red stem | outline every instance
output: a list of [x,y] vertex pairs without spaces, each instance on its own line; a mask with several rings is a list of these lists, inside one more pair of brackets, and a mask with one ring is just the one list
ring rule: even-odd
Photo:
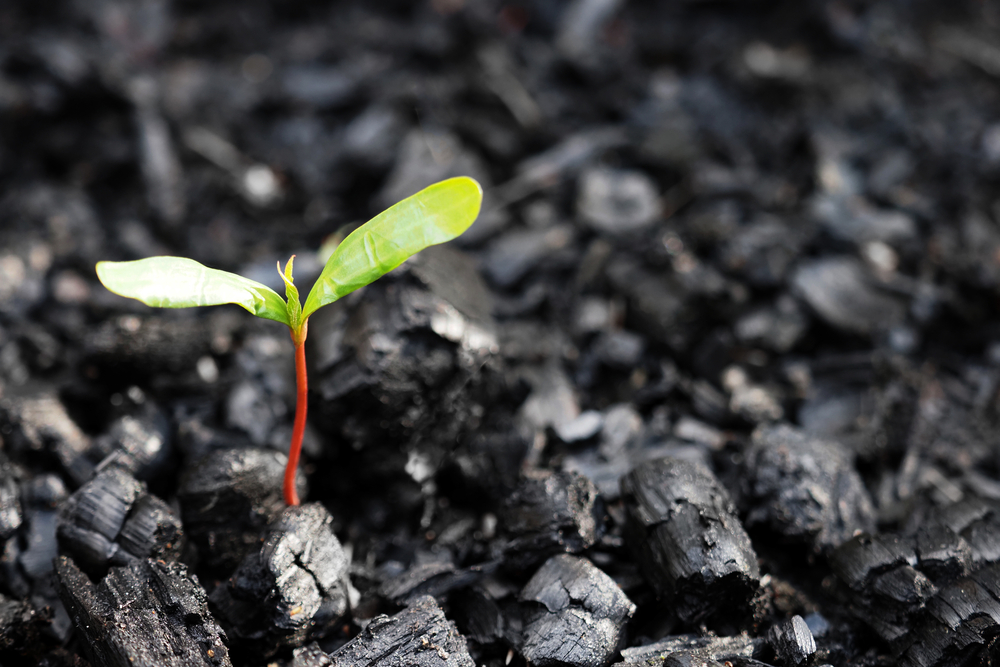
[[300,504],[295,484],[296,474],[306,422],[306,418],[308,403],[308,385],[305,355],[305,348],[306,328],[304,323],[298,337],[293,330],[292,335],[295,346],[295,360],[297,389],[296,410],[292,436],[284,478],[283,489],[284,500],[288,506],[295,506]]

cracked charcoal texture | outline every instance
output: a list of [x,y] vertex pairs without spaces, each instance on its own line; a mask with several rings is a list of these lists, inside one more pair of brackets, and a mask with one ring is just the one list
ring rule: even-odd
[[332,667],[474,667],[475,663],[469,655],[464,637],[459,634],[452,622],[446,619],[442,610],[430,596],[418,599],[408,607],[392,616],[379,616],[373,619],[357,637],[329,655]]
[[812,658],[816,651],[816,642],[804,619],[796,614],[792,618],[775,625],[768,632],[768,641],[780,662],[788,667],[796,667],[807,663]]
[[521,591],[520,598],[526,606],[521,653],[528,662],[543,667],[550,665],[569,665],[577,667],[602,667],[610,663],[623,636],[625,624],[635,611],[635,606],[612,579],[586,559],[564,554],[552,557],[542,565]]
[[349,562],[332,529],[333,519],[322,505],[312,503],[285,509],[270,525],[259,551],[247,556],[229,579],[214,590],[210,598],[220,622],[234,641],[234,651],[253,656],[271,656],[283,647],[296,647],[313,637],[326,634],[349,610],[347,569]]
[[739,521],[729,496],[709,469],[705,465],[665,458],[639,465],[621,479],[621,492],[627,511],[626,538],[636,556],[641,572],[663,598],[667,608],[674,608],[681,619],[690,624],[711,619],[750,617],[750,603],[758,588],[760,576],[756,557],[748,536]]
[[115,567],[96,585],[67,557],[60,557],[56,564],[60,595],[93,663],[113,667],[226,667],[231,664],[225,642],[226,636],[208,611],[207,596],[197,580],[180,564],[170,564],[152,560],[141,560],[124,567]]
[[603,531],[603,506],[596,487],[587,477],[574,473],[545,471],[522,480],[505,502],[499,517],[504,533],[510,540],[507,547],[512,568],[539,561],[556,552],[578,553],[593,545]]
[[62,552],[72,555],[82,568],[92,574],[101,574],[111,565],[126,565],[137,560],[153,558],[169,561],[177,560],[183,547],[183,533],[180,519],[164,501],[146,492],[145,485],[138,481],[126,470],[112,466],[100,472],[90,481],[72,494],[60,508],[57,531]]
[[746,522],[747,528],[764,527],[791,541],[810,545],[818,551],[828,551],[844,542],[859,531],[867,532],[874,529],[875,513],[870,496],[855,468],[850,452],[837,442],[815,438],[787,424],[761,426],[754,431],[741,476],[744,499],[748,507]]
[[[268,523],[282,511],[284,504],[281,493],[286,456],[273,451],[254,448],[216,450],[201,458],[182,478],[178,495],[185,530],[207,566],[231,572],[247,554],[256,549],[261,535]],[[303,477],[298,477],[300,497],[304,495]]]

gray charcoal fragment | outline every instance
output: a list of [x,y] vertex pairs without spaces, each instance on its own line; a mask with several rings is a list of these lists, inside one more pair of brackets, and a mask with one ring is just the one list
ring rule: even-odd
[[94,465],[84,457],[91,446],[91,440],[70,417],[62,401],[53,390],[26,387],[20,392],[9,391],[0,396],[0,431],[4,432],[5,447],[13,453],[23,456],[30,452],[47,453],[54,456],[76,483],[81,484],[91,477]]
[[[627,648],[622,650],[623,663],[615,663],[614,667],[637,667],[641,665],[648,667],[660,667],[660,665],[687,665],[696,666],[707,665],[712,666],[729,661],[744,660],[748,659],[758,651],[758,645],[764,640],[751,638],[744,633],[736,636],[724,637],[688,635],[670,636],[648,645]],[[666,662],[672,658],[673,662]]]
[[793,290],[824,320],[832,326],[846,332],[863,335],[890,329],[904,321],[906,313],[905,304],[895,297],[879,289],[860,262],[850,257],[831,256],[802,263],[792,277]]
[[338,68],[304,65],[288,67],[281,74],[281,83],[284,93],[294,101],[322,108],[340,106],[350,100],[357,88],[357,82],[354,77]]
[[144,377],[157,372],[179,373],[193,371],[199,358],[209,353],[211,349],[211,332],[203,319],[178,319],[159,317],[142,318],[132,315],[127,315],[106,322],[100,327],[87,335],[84,340],[84,360],[111,375],[121,373],[137,374]]
[[290,667],[329,667],[333,664],[330,658],[315,641],[305,646],[295,649],[293,653],[293,658]]
[[611,20],[620,7],[624,4],[624,0],[574,0],[565,9],[560,19],[556,39],[556,45],[560,53],[566,58],[581,67],[590,68],[598,66],[603,45],[599,37],[607,22]]
[[42,633],[49,627],[52,614],[52,609],[38,609],[30,601],[11,599],[0,593],[0,655],[10,656],[19,654],[25,656],[35,653],[43,641]]
[[898,647],[910,631],[914,620],[923,612],[926,604],[938,590],[924,574],[915,569],[910,563],[917,564],[913,541],[890,535],[872,535],[862,534],[850,540],[833,551],[830,557],[830,564],[835,574],[852,592],[850,610],[889,645]]
[[982,498],[970,497],[939,509],[932,517],[957,535],[968,545],[972,569],[1000,561],[1000,502]]
[[95,439],[93,450],[102,458],[113,453],[118,453],[116,464],[126,466],[138,480],[149,480],[164,469],[172,453],[172,440],[171,425],[165,414],[150,402],[145,402],[140,410],[133,414],[123,415],[113,423],[107,433]]
[[236,641],[240,654],[269,657],[282,648],[300,646],[306,641],[324,636],[347,612],[349,607],[347,574],[349,562],[332,529],[333,519],[322,505],[312,503],[287,508],[273,521],[259,550],[247,556],[229,579],[212,592],[211,602],[228,634]]
[[593,545],[603,531],[604,506],[600,500],[596,486],[586,476],[569,472],[542,471],[523,480],[505,501],[499,514],[501,529],[509,541],[506,550],[508,558],[517,563],[517,567],[540,561],[551,555],[562,552],[578,553]]
[[474,667],[475,663],[469,654],[464,639],[431,597],[425,596],[418,599],[406,609],[392,616],[381,615],[373,619],[357,637],[329,655],[332,667]]
[[17,470],[4,454],[0,453],[0,543],[10,538],[21,526],[24,518],[21,506],[19,476]]
[[779,298],[773,306],[755,310],[737,320],[734,327],[734,333],[741,342],[758,345],[774,351],[783,353],[789,351],[805,334],[809,322],[794,299],[786,295]]
[[874,241],[881,241],[886,243],[907,241],[915,236],[917,229],[915,222],[912,217],[900,211],[879,209],[860,197],[847,197],[828,195],[818,195],[811,203],[812,215],[823,224],[836,237],[859,244]]
[[751,446],[746,455],[742,480],[744,497],[749,508],[746,521],[747,528],[762,526],[791,540],[808,544],[818,551],[827,551],[843,543],[859,531],[869,532],[875,529],[875,515],[872,501],[854,466],[852,454],[838,442],[816,438],[787,424],[758,427],[753,433]]
[[560,225],[549,229],[530,229],[509,231],[490,243],[483,259],[483,270],[494,285],[503,288],[509,288],[514,286],[523,278],[539,266],[553,253],[567,246],[573,240],[573,229],[567,225]]
[[584,222],[596,231],[612,235],[623,235],[645,230],[659,217],[660,209],[656,188],[652,180],[642,172],[597,168],[584,171],[580,177],[577,204],[577,213]]
[[555,426],[556,435],[565,443],[574,443],[588,440],[598,434],[602,428],[604,419],[600,412],[589,410],[582,413],[572,420]]
[[176,560],[181,552],[183,535],[179,518],[163,501],[147,493],[144,485],[122,468],[112,466],[105,469],[75,492],[60,506],[57,533],[63,552],[72,555],[86,571],[101,575],[110,565],[125,565],[136,560],[150,557],[168,561]]
[[917,568],[935,581],[941,580],[950,581],[971,572],[973,559],[971,547],[965,539],[949,528],[935,521],[931,521],[919,527],[915,536],[918,563]]
[[[470,257],[455,249],[437,245],[422,252],[406,269],[365,288],[363,299],[347,299],[315,314],[308,342],[316,367],[311,385],[322,399],[314,404],[314,420],[353,446],[359,457],[368,457],[362,467],[372,474],[397,474],[412,455],[426,460],[426,475],[433,475],[445,462],[445,454],[466,436],[470,424],[480,424],[484,404],[500,404],[509,391],[498,371],[498,349],[488,289]],[[398,443],[390,449],[384,446],[385,442]]]
[[[268,523],[284,509],[282,485],[286,456],[275,451],[253,448],[214,450],[192,466],[181,479],[177,496],[180,503],[185,530],[207,566],[231,572],[252,551],[258,547],[261,535]],[[299,474],[297,486],[300,497],[305,495],[304,477]]]
[[584,558],[564,554],[550,558],[532,577],[521,592],[520,599],[533,608],[527,610],[521,652],[529,663],[544,667],[548,665],[564,665],[578,667],[602,667],[610,662],[623,635],[626,621],[637,609],[610,577]]
[[135,562],[126,567],[114,567],[96,587],[69,557],[62,556],[56,564],[60,597],[68,610],[92,663],[110,667],[224,667],[230,665],[225,634],[209,613],[206,595],[196,577],[188,573],[186,567],[178,563],[166,563],[150,559]]
[[760,577],[756,555],[728,494],[709,469],[703,465],[686,461],[666,458],[641,464],[621,479],[621,492],[627,511],[625,538],[637,559],[642,575],[686,623],[696,623],[709,620],[737,620],[751,616],[751,602],[758,588]]
[[994,664],[1000,657],[1000,650],[996,638],[1000,632],[1000,565],[990,565],[979,570],[970,576],[959,579],[940,591],[927,605],[926,612],[912,629],[906,641],[906,645],[899,653],[898,664],[902,667],[944,667],[954,665]]
[[767,634],[768,641],[781,663],[787,667],[796,667],[804,664],[811,659],[817,649],[815,640],[805,620],[800,615],[794,615],[793,617],[780,622],[771,627]]

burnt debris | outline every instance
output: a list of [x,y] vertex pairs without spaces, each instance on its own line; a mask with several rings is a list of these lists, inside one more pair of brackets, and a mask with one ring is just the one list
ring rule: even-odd
[[512,567],[540,561],[557,552],[578,553],[592,546],[603,532],[604,511],[596,486],[586,477],[574,473],[544,471],[523,480],[504,503],[499,518],[503,532],[509,541],[506,548]]
[[126,567],[115,567],[96,585],[67,557],[60,557],[56,564],[60,596],[85,644],[87,653],[93,662],[111,667],[195,666],[222,667],[230,665],[225,634],[209,613],[207,596],[197,580],[183,565],[147,559],[139,560]]
[[421,597],[405,609],[392,616],[378,616],[370,621],[360,635],[329,655],[329,664],[333,667],[388,667],[392,665],[412,665],[420,667],[471,667],[475,665],[467,650],[465,641],[431,597]]
[[869,532],[874,529],[875,513],[870,496],[855,468],[851,452],[837,442],[813,437],[787,424],[772,426],[761,426],[754,431],[741,476],[744,504],[747,508],[746,524],[748,529],[764,528],[792,543],[806,544],[818,551],[827,551],[841,544],[859,532]]
[[[178,494],[185,531],[198,551],[198,556],[207,566],[231,572],[247,554],[256,549],[264,529],[284,508],[281,489],[286,457],[277,452],[248,447],[243,449],[225,449],[212,452],[193,464],[181,480]],[[300,485],[300,493],[306,490]]]
[[282,648],[300,646],[308,640],[323,637],[349,610],[348,560],[332,529],[333,519],[322,506],[315,504],[287,508],[272,522],[258,551],[247,556],[227,581],[216,587],[210,598],[214,610],[227,633],[234,641],[234,651],[247,656],[270,656]]
[[752,615],[751,603],[759,584],[760,576],[756,556],[749,539],[737,516],[732,500],[710,470],[700,464],[666,458],[642,464],[621,479],[621,491],[627,513],[626,536],[643,575],[663,598],[665,609],[675,609],[679,618],[688,623],[717,620],[745,620]]
[[635,606],[612,579],[586,559],[565,554],[552,557],[534,574],[520,594],[520,598],[525,606],[523,636],[520,652],[528,662],[542,667],[550,665],[568,665],[576,667],[602,667],[609,664],[624,636],[625,624],[635,611]]
[[170,561],[177,561],[183,546],[183,532],[180,519],[164,501],[146,491],[145,486],[130,475],[128,471],[112,466],[98,473],[94,478],[71,495],[60,507],[57,530],[61,553],[71,555],[81,568],[92,574],[103,574],[109,566],[120,566],[148,558]]

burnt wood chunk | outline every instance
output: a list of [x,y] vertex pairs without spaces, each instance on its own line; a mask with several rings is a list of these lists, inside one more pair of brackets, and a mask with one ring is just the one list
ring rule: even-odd
[[527,606],[521,651],[527,662],[538,666],[563,665],[578,667],[602,667],[611,661],[622,638],[626,622],[637,609],[617,584],[606,574],[584,558],[564,554],[550,558],[529,581],[521,593],[521,599]]
[[913,541],[892,535],[876,536],[862,534],[840,546],[830,555],[830,563],[835,575],[850,588],[851,611],[866,623],[888,644],[895,647],[908,634],[913,620],[923,609],[926,603],[937,591],[931,580],[912,566],[917,563]]
[[751,658],[758,650],[761,640],[751,638],[744,633],[739,635],[728,637],[685,635],[669,636],[651,644],[623,649],[622,654],[623,662],[615,663],[614,667],[697,667],[708,666],[712,667],[729,662],[734,663],[743,663]]
[[348,560],[332,529],[332,518],[325,508],[316,503],[293,507],[287,507],[271,525],[259,551],[248,555],[230,578],[214,590],[211,596],[212,605],[240,653],[269,657],[282,648],[300,646],[309,639],[321,637],[348,611]]
[[295,649],[290,667],[330,667],[332,663],[329,656],[314,642],[311,644]]
[[854,467],[852,454],[837,442],[818,439],[786,424],[772,426],[761,426],[754,431],[744,465],[743,490],[749,509],[746,522],[748,529],[760,526],[791,541],[807,543],[817,551],[828,551],[844,542],[858,532],[869,532],[875,529],[874,511],[871,499]]
[[0,452],[0,542],[8,539],[21,527],[24,518],[20,500],[20,488],[17,471],[4,455]]
[[767,637],[771,647],[781,663],[787,667],[795,667],[807,663],[815,653],[817,649],[815,640],[804,619],[798,615],[794,615],[793,617],[780,622],[770,628]]
[[[282,482],[286,457],[278,452],[255,448],[215,450],[199,461],[181,480],[178,493],[184,526],[200,557],[208,567],[231,573],[249,553],[259,547],[261,534],[267,526],[285,507],[282,495]],[[301,498],[305,490],[300,475],[298,489]]]
[[1000,658],[1000,642],[996,641],[1000,633],[1000,565],[990,565],[954,582],[940,591],[926,606],[926,612],[912,630],[908,645],[901,651],[898,664],[902,667],[942,667],[956,665],[995,665]]
[[620,484],[627,512],[625,536],[636,556],[641,573],[685,622],[698,623],[710,619],[738,619],[750,616],[752,599],[758,589],[760,576],[755,553],[729,496],[709,469],[701,464],[665,458],[642,464],[623,477]]
[[357,637],[330,654],[331,667],[475,667],[475,663],[468,653],[465,640],[431,597],[426,596],[419,599],[406,609],[392,616],[381,615],[374,618]]
[[980,567],[1000,561],[1000,501],[972,497],[954,503],[939,510],[933,518],[964,539],[968,545],[972,567]]
[[57,559],[56,568],[60,596],[82,638],[92,664],[107,667],[224,667],[230,664],[224,633],[209,613],[206,594],[195,576],[189,575],[184,565],[147,559],[135,562],[126,567],[114,567],[96,587],[70,558],[64,556]]
[[145,485],[134,479],[127,470],[110,466],[70,496],[59,510],[57,534],[62,549],[74,557],[82,568],[93,574],[101,574],[110,565],[124,565],[134,560],[150,557],[170,561],[179,558],[183,533],[179,518],[165,502],[146,492]]
[[508,556],[523,565],[531,565],[559,552],[578,553],[592,546],[600,535],[604,510],[596,486],[586,477],[575,473],[546,471],[522,481],[504,504],[499,517],[505,533],[509,538]]

